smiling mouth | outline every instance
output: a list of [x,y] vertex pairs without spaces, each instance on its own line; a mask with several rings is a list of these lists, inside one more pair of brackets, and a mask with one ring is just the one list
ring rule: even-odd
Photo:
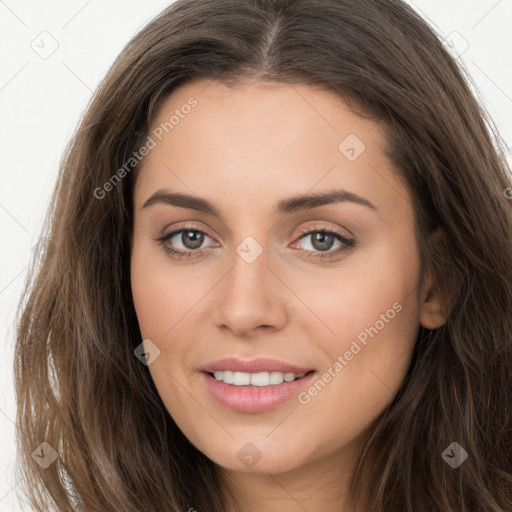
[[299,380],[315,371],[313,370],[297,374],[289,372],[269,371],[271,372],[258,372],[254,373],[234,371],[224,370],[212,372],[205,372],[211,377],[226,384],[234,386],[257,387],[262,387],[275,386],[287,382]]

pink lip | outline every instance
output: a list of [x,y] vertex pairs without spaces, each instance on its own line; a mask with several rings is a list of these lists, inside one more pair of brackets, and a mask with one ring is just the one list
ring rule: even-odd
[[200,368],[200,371],[210,373],[223,370],[234,371],[238,371],[250,373],[278,371],[284,373],[293,373],[298,374],[307,372],[313,370],[312,368],[302,367],[296,366],[279,360],[268,358],[260,358],[249,360],[244,360],[233,357],[227,357],[215,361]]
[[[263,412],[274,408],[296,395],[309,383],[316,373],[312,368],[298,366],[271,358],[260,358],[249,360],[244,360],[233,357],[226,357],[206,365],[200,369],[202,378],[208,390],[216,401],[227,408],[240,412],[253,413]],[[218,381],[210,373],[222,370],[237,371],[251,373],[278,371],[284,373],[309,373],[302,378],[289,382],[268,386],[255,386],[251,385],[237,386]]]
[[247,413],[259,413],[273,409],[295,396],[307,386],[312,380],[316,376],[316,372],[312,372],[303,377],[293,381],[280,384],[262,387],[250,385],[238,386],[231,385],[217,380],[208,373],[200,373],[203,379],[207,388],[215,400],[223,406],[235,411]]

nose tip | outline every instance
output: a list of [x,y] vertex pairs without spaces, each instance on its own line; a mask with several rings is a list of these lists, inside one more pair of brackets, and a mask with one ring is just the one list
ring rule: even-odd
[[281,329],[286,322],[286,312],[280,295],[283,291],[278,280],[261,257],[249,263],[242,257],[237,257],[237,260],[219,287],[219,292],[212,315],[214,323],[218,326],[228,328],[239,337],[245,337],[256,329],[268,332],[273,329]]

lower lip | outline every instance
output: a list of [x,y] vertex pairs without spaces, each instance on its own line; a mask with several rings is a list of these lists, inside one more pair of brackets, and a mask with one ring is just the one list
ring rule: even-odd
[[222,381],[217,380],[209,374],[202,372],[202,376],[207,388],[213,397],[219,403],[228,408],[239,412],[254,413],[267,411],[275,408],[299,393],[314,377],[317,372],[312,372],[299,379],[289,382],[267,386],[258,386],[248,385],[238,386],[227,384]]

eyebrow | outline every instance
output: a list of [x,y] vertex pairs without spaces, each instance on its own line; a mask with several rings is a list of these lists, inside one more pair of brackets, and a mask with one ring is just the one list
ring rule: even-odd
[[[321,193],[302,195],[292,197],[279,201],[274,208],[273,213],[283,215],[295,212],[307,210],[326,205],[336,203],[349,202],[364,206],[376,211],[379,209],[368,200],[354,193],[340,189],[334,189]],[[179,193],[172,193],[164,189],[160,189],[151,195],[143,205],[143,209],[156,204],[165,204],[194,210],[209,214],[221,218],[222,216],[220,210],[208,200],[187,194]]]

